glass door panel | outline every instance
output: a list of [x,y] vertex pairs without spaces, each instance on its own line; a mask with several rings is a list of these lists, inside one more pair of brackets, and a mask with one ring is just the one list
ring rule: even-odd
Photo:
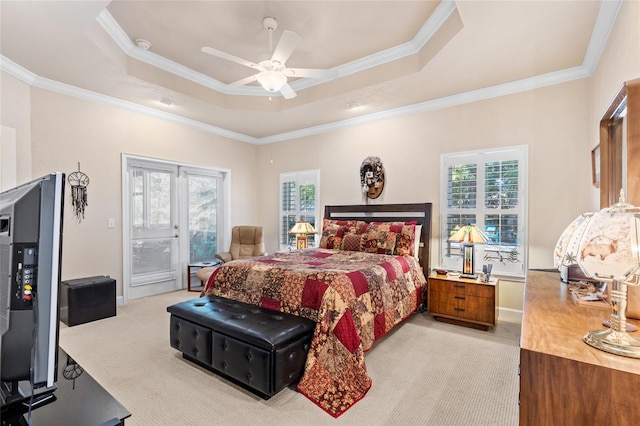
[[221,197],[222,182],[220,176],[199,175],[186,172],[185,175],[187,183],[187,209],[189,237],[189,263],[204,262],[212,261],[215,257],[215,253],[219,251],[218,246],[219,201]]
[[177,167],[155,168],[150,166],[130,165],[130,234],[131,272],[129,297],[133,298],[170,291],[179,287],[177,269],[178,249],[177,200],[176,185]]

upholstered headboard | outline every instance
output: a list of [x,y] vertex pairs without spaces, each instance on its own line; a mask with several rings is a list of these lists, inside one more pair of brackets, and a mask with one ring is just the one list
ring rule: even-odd
[[432,203],[410,203],[408,204],[355,205],[325,206],[324,217],[328,219],[347,220],[360,220],[368,222],[377,221],[415,221],[422,226],[421,231],[419,253],[418,257],[426,277],[429,274],[431,226],[432,218]]

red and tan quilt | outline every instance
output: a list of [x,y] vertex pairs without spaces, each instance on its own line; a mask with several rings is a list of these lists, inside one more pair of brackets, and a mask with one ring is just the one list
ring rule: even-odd
[[418,261],[412,257],[321,249],[306,249],[225,263],[212,274],[202,294],[220,296],[308,318],[317,323],[307,358],[304,374],[298,385],[298,390],[334,417],[339,416],[364,396],[372,384],[366,370],[364,354],[375,342],[420,306],[426,281]]

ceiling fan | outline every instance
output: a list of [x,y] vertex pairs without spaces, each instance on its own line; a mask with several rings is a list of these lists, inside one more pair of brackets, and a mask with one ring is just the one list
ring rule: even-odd
[[[253,82],[258,81],[263,88],[269,92],[280,92],[285,99],[290,99],[296,97],[296,92],[288,85],[288,77],[318,77],[326,73],[329,70],[305,68],[286,68],[285,63],[292,53],[301,37],[292,31],[285,30],[282,35],[270,59],[263,60],[257,63],[252,62],[221,51],[210,47],[202,47],[201,51],[205,53],[250,67],[260,72],[229,84],[235,86],[242,86]],[[272,36],[273,32],[277,27],[277,20],[272,17],[267,17],[263,19],[263,25],[269,32],[269,48],[270,52],[272,48]]]

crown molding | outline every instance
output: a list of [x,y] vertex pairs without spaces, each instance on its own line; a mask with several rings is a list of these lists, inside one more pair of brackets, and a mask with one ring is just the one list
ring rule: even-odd
[[33,87],[88,101],[102,104],[136,112],[184,125],[199,130],[231,139],[248,143],[256,144],[260,141],[257,138],[222,128],[186,118],[142,105],[130,102],[46,78],[40,77],[29,71],[0,54],[0,69]]
[[[348,119],[278,134],[257,138],[172,114],[152,108],[119,99],[40,77],[0,54],[0,69],[32,86],[62,94],[137,112],[174,122],[203,131],[239,141],[259,145],[294,139],[328,132],[343,128],[384,119],[425,112],[507,95],[588,77],[593,74],[621,7],[623,0],[604,0],[602,4],[584,61],[582,65],[568,69],[454,95]],[[128,37],[123,41],[119,35],[118,45],[145,51],[132,44]]]
[[32,86],[34,85],[38,76],[34,73],[19,65],[7,58],[0,54],[0,69],[5,72],[26,83]]
[[587,50],[583,63],[588,69],[590,75],[592,75],[599,61],[599,59],[604,50],[606,43],[615,23],[618,14],[624,1],[622,0],[603,0],[601,6]]
[[427,101],[348,119],[265,137],[259,139],[259,144],[265,144],[283,141],[320,134],[356,125],[368,123],[380,120],[399,117],[418,113],[436,110],[522,92],[583,78],[590,77],[585,67],[581,66],[573,68],[550,73],[521,80],[475,90],[441,98]]
[[[418,53],[448,18],[457,8],[455,1],[451,0],[443,0],[411,41],[333,68],[329,70],[324,77],[316,78],[302,78],[290,83],[291,87],[297,91],[321,84],[362,71]],[[267,96],[282,96],[279,94],[269,93],[259,87],[251,86],[232,86],[184,66],[162,56],[136,46],[107,10],[103,9],[97,16],[97,21],[122,50],[126,55],[168,72],[227,95]]]

